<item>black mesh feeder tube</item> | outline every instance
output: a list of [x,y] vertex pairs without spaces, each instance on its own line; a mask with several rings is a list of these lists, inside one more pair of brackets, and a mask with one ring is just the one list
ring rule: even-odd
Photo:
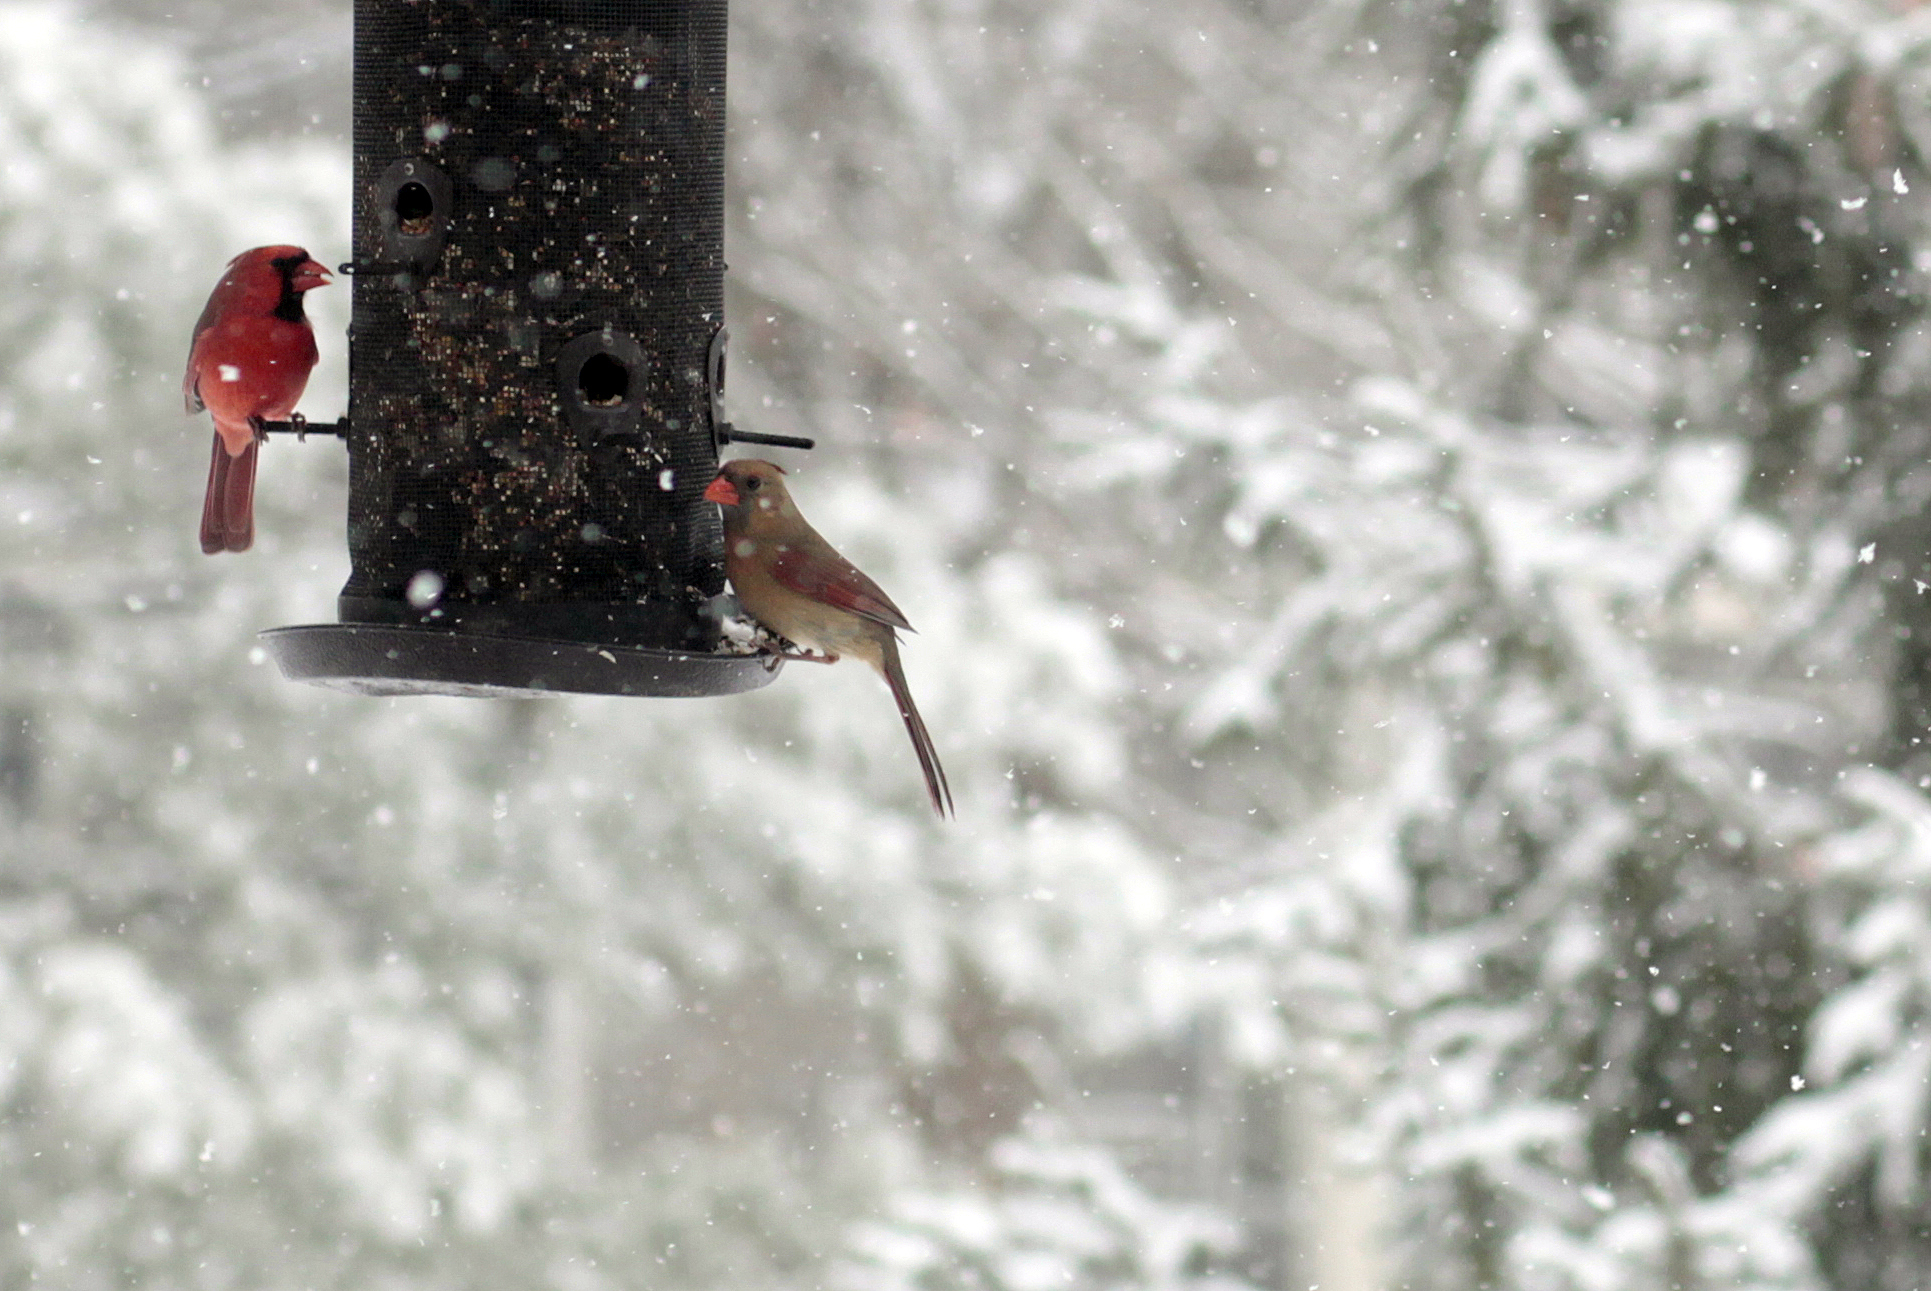
[[504,694],[565,691],[650,695],[722,694],[760,686],[773,675],[761,658],[717,653],[718,629],[701,607],[723,589],[720,518],[703,496],[728,430],[718,418],[722,376],[725,0],[357,0],[355,13],[354,242],[349,414],[351,575],[338,601],[339,624],[279,629],[264,635],[287,676],[368,693]]

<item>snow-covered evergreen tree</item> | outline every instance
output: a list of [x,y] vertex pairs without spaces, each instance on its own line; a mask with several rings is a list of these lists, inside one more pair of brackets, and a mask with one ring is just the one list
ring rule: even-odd
[[[1343,812],[1342,846],[1305,845],[1384,879],[1366,903],[1395,925],[1369,940],[1345,926],[1392,1024],[1371,1121],[1399,1184],[1400,1282],[1412,1287],[1911,1286],[1924,1277],[1919,1187],[1927,1090],[1911,1073],[1922,1038],[1898,893],[1910,871],[1919,738],[1923,470],[1919,147],[1908,93],[1920,39],[1911,20],[1779,6],[1500,3],[1369,8],[1355,14],[1353,51],[1381,61],[1387,221],[1356,245],[1401,319],[1398,361],[1352,386],[1352,405],[1242,454],[1229,533],[1302,562],[1261,658],[1238,661],[1201,697],[1201,731],[1338,729],[1360,750],[1362,695],[1391,733],[1362,803]],[[1282,963],[1278,948],[1253,927],[1234,929],[1231,946]]]

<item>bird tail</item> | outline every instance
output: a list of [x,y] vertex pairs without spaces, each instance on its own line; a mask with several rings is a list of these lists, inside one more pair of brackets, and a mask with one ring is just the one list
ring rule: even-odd
[[212,554],[224,551],[242,552],[250,548],[254,536],[253,501],[259,440],[250,441],[239,455],[230,456],[219,433],[214,436],[211,464],[201,526],[201,545],[204,553]]
[[900,661],[896,639],[885,635],[879,669],[889,687],[906,726],[923,772],[932,805],[941,818],[954,815],[952,796],[932,739],[913,701]]

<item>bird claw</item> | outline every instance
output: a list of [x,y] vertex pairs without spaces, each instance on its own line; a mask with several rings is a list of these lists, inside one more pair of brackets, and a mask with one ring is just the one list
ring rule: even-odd
[[761,652],[766,658],[766,668],[773,671],[781,661],[792,661],[825,664],[832,664],[839,661],[840,656],[835,654],[817,654],[803,651],[786,642],[786,647],[762,647]]
[[[253,433],[254,441],[259,444],[267,442],[269,422],[258,415],[251,415],[248,419],[248,423]],[[299,440],[305,439],[307,422],[305,417],[297,413],[290,416],[288,425],[294,429]]]

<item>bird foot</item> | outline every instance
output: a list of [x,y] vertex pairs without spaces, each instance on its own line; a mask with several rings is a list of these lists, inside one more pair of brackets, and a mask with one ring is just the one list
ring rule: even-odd
[[805,662],[823,664],[832,664],[839,661],[840,656],[835,654],[821,654],[806,652],[793,647],[789,648],[766,648],[762,652],[766,657],[766,668],[773,671],[781,661]]

